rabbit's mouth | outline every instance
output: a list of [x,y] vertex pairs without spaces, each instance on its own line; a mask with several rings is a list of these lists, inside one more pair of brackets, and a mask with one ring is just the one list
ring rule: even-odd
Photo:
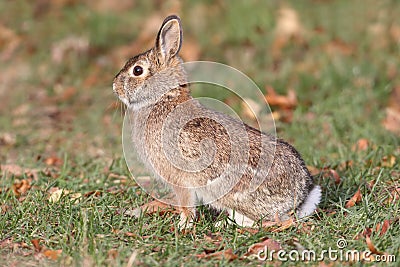
[[120,100],[121,101],[128,107],[130,106],[130,102],[128,98],[121,93],[121,91],[117,84],[115,83],[113,83],[113,92]]

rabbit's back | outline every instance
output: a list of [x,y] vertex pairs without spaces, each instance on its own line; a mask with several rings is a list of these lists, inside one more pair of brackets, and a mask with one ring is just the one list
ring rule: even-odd
[[[133,135],[134,143],[145,150],[143,159],[156,177],[174,185],[186,187],[197,187],[196,194],[198,198],[217,208],[227,207],[237,210],[250,218],[256,220],[262,217],[273,219],[276,214],[280,216],[287,213],[304,200],[312,185],[312,180],[303,162],[294,148],[286,142],[263,133],[225,114],[208,109],[195,100],[182,87],[180,92],[175,92],[174,101],[168,96],[164,96],[155,106],[148,108],[147,112],[140,111],[135,119],[137,124],[132,128],[139,132]],[[239,163],[231,158],[235,156],[233,152],[235,144],[232,140],[233,135],[247,143],[246,151],[241,151],[245,155],[237,167],[231,166],[232,162]],[[261,179],[261,183],[255,190],[250,187],[255,179]],[[207,186],[215,182],[217,186]],[[227,131],[226,125],[230,126]]]

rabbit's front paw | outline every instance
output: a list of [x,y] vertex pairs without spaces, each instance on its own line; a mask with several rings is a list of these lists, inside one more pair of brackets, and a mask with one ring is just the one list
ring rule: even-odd
[[240,226],[245,227],[251,227],[254,225],[254,221],[251,219],[242,214],[241,214],[236,211],[234,211],[231,209],[228,210],[230,220],[228,220],[229,223],[233,223],[234,222]]
[[186,208],[181,208],[180,219],[178,225],[178,227],[180,230],[189,229],[193,227],[193,223],[195,211],[193,208],[193,210]]

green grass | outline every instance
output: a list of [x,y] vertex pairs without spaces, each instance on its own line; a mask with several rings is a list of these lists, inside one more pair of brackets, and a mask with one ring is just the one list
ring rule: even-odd
[[[14,164],[39,171],[25,195],[17,198],[11,189],[14,183],[30,177],[0,176],[0,265],[126,266],[132,254],[136,253],[134,265],[151,266],[216,266],[265,265],[255,258],[228,261],[214,257],[198,259],[206,248],[220,250],[231,248],[236,255],[243,256],[251,245],[267,237],[277,240],[287,252],[300,244],[307,249],[321,250],[335,247],[339,237],[347,240],[349,250],[368,251],[365,237],[359,235],[367,228],[374,229],[388,219],[391,225],[385,234],[372,230],[371,240],[379,251],[396,255],[398,265],[400,253],[400,200],[389,201],[390,194],[400,186],[400,138],[385,130],[381,124],[392,88],[400,85],[399,39],[389,33],[390,26],[400,28],[400,4],[396,1],[323,1],[285,1],[296,10],[306,32],[304,45],[292,40],[284,47],[280,59],[273,56],[274,29],[280,1],[246,1],[246,3],[222,1],[186,1],[178,5],[171,1],[140,1],[126,8],[104,8],[89,1],[58,5],[48,2],[0,1],[0,24],[14,33],[19,43],[9,57],[2,57],[7,41],[2,44],[0,32],[0,139],[5,134],[11,135],[16,141],[0,143],[0,164]],[[222,62],[242,71],[255,81],[263,92],[270,85],[281,95],[291,88],[296,91],[298,102],[291,123],[276,121],[278,135],[289,141],[298,149],[309,166],[336,170],[340,177],[338,185],[328,174],[317,176],[317,183],[323,187],[323,199],[317,214],[306,221],[279,232],[263,229],[256,233],[239,232],[236,225],[215,227],[214,220],[226,220],[225,215],[214,218],[207,209],[201,208],[194,232],[184,234],[177,231],[178,216],[172,213],[156,214],[135,218],[123,215],[124,211],[137,207],[151,200],[130,177],[123,158],[121,142],[122,112],[111,90],[112,79],[128,56],[148,49],[153,43],[152,37],[156,34],[145,27],[151,16],[157,15],[161,18],[173,10],[181,16],[184,29],[184,40],[193,40],[200,46],[200,59]],[[79,53],[73,49],[67,50],[61,63],[52,60],[51,49],[70,36],[88,40],[89,48]],[[41,245],[52,250],[63,250],[57,261],[45,258],[32,247],[31,239],[39,239]],[[47,201],[55,187],[83,195],[78,201],[67,195],[54,203]],[[361,202],[350,208],[344,207],[359,187],[362,194]],[[353,146],[362,138],[370,140],[366,151],[354,151]],[[56,157],[62,160],[62,165],[48,166],[44,161]],[[374,35],[371,29],[377,25],[385,30]],[[144,30],[148,36],[135,44]],[[210,97],[225,99],[218,92]],[[74,87],[70,97],[63,94]],[[212,233],[219,237],[219,241],[209,237]],[[296,263],[288,262],[281,265],[290,267]],[[349,48],[352,52],[348,54],[342,51]],[[337,266],[351,264],[336,262]],[[12,246],[5,242],[12,239]]]

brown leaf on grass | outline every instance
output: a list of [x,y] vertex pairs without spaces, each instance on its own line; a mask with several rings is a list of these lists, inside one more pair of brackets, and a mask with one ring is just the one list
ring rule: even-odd
[[360,189],[360,187],[357,191],[352,197],[346,204],[345,207],[348,208],[355,206],[355,204],[359,203],[362,199],[362,195]]
[[57,260],[60,255],[61,255],[62,251],[61,249],[59,250],[54,250],[48,249],[44,246],[41,246],[40,244],[40,240],[38,239],[32,239],[31,242],[33,245],[35,252],[39,254],[43,255],[47,258],[53,260]]
[[388,220],[384,220],[383,225],[382,223],[382,228],[380,229],[379,236],[382,236],[386,233],[390,226],[390,221]]
[[243,227],[245,228],[240,228],[236,229],[237,232],[241,234],[247,233],[246,232],[251,234],[253,235],[258,233],[259,231],[259,229],[255,228],[247,227]]
[[220,232],[215,232],[217,233],[208,232],[210,233],[204,234],[204,239],[207,241],[214,243],[222,241],[223,238],[222,237]]
[[265,98],[268,104],[272,106],[276,106],[279,110],[275,110],[272,114],[275,120],[280,120],[280,121],[289,123],[292,121],[293,115],[293,109],[296,107],[297,103],[297,99],[295,91],[291,89],[289,89],[287,95],[278,95],[272,87],[268,86],[267,88],[266,86],[267,93],[265,96]]
[[400,135],[400,86],[396,86],[392,91],[389,101],[388,106],[386,109],[386,116],[382,123],[384,127],[385,128],[389,131],[390,131],[398,135]]
[[25,175],[26,176],[35,180],[39,179],[38,178],[38,174],[39,170],[35,169],[23,168],[21,166],[13,164],[3,164],[5,165],[0,165],[1,176],[6,177],[9,175],[13,175],[17,177],[21,177]]
[[125,232],[124,234],[129,237],[138,237],[138,235],[134,233],[130,232]]
[[383,236],[388,230],[390,226],[390,224],[394,221],[388,220],[384,220],[383,223],[377,223],[375,227],[373,228],[367,227],[360,233],[355,237],[356,240],[361,239],[368,237],[369,237],[374,233],[372,232],[379,233],[379,236]]
[[12,237],[8,237],[0,241],[0,249],[10,249],[14,251],[15,251],[18,249],[27,249],[31,248],[29,245],[24,242],[13,242],[14,238]]
[[291,89],[289,89],[287,95],[278,95],[275,91],[273,87],[267,85],[266,89],[267,93],[265,96],[265,98],[269,105],[274,106],[276,106],[283,109],[292,109],[296,107],[297,105],[297,97],[295,91]]
[[366,243],[368,248],[371,252],[371,253],[375,254],[382,255],[383,253],[377,250],[377,249],[374,245],[372,241],[369,236],[366,236]]
[[251,255],[258,255],[260,251],[263,251],[263,253],[266,253],[266,251],[269,251],[273,250],[277,251],[281,249],[282,249],[281,244],[273,239],[267,238],[261,242],[254,244],[249,247],[247,252],[243,255],[243,257],[247,257]]
[[376,182],[375,180],[370,180],[366,185],[369,190],[373,190],[372,189],[374,186]]
[[381,166],[391,168],[395,165],[396,161],[396,157],[392,155],[388,155],[390,156],[385,156],[383,157],[381,162]]
[[307,165],[307,168],[312,176],[315,176],[321,173],[321,170],[313,166]]
[[52,188],[52,189],[48,191],[51,192],[49,197],[48,200],[50,203],[54,203],[58,202],[61,198],[63,196],[65,196],[69,194],[70,192],[69,190],[56,188]]
[[220,259],[224,259],[228,261],[230,261],[234,260],[238,258],[238,255],[234,254],[232,249],[230,248],[225,250],[216,252],[209,254],[208,254],[205,252],[195,255],[196,258],[201,259],[206,259],[213,258]]
[[85,198],[91,196],[98,197],[102,195],[102,192],[97,190],[93,190],[95,191],[91,191],[87,192],[83,195]]
[[324,172],[324,177],[328,177],[334,180],[335,184],[340,184],[341,180],[340,176],[337,172],[337,171],[333,169],[329,169],[328,171]]
[[39,243],[40,243],[40,240],[38,239],[32,239],[31,242],[33,245],[36,252],[40,252],[42,248]]
[[345,161],[339,164],[338,169],[338,170],[342,171],[347,170],[347,169],[352,167],[354,164],[355,163],[351,160],[346,160],[348,161]]
[[352,146],[352,151],[364,151],[368,149],[369,145],[369,140],[365,138],[362,138],[358,140],[357,143]]
[[165,213],[173,213],[178,214],[180,213],[179,209],[176,209],[169,205],[165,203],[161,202],[157,200],[153,200],[152,202],[146,203],[139,208],[144,212],[149,215],[156,213],[164,214]]
[[371,236],[373,231],[372,228],[368,227],[366,227],[362,233],[362,236],[367,237],[367,236]]
[[45,164],[49,166],[62,166],[63,162],[63,160],[55,156],[51,156],[51,157],[46,158],[44,161]]
[[390,196],[388,198],[385,202],[387,202],[389,204],[393,204],[400,200],[400,187],[394,187],[396,188],[392,188],[390,192]]
[[18,197],[19,197],[26,194],[27,192],[31,187],[30,180],[28,179],[21,180],[23,181],[16,180],[12,186],[12,190],[15,196]]
[[312,222],[302,222],[298,228],[297,233],[301,233],[312,234],[312,233],[315,228],[315,224]]
[[[2,215],[6,213],[8,211],[12,209],[12,206],[6,204],[2,204],[0,207],[0,214],[2,214]],[[0,191],[1,193],[1,189]]]
[[292,217],[287,220],[284,221],[280,221],[279,219],[277,219],[274,221],[264,221],[262,222],[262,226],[265,230],[267,229],[271,232],[280,232],[285,230],[289,228],[294,225],[295,225],[295,221]]
[[56,250],[45,249],[42,253],[46,258],[56,261],[62,253],[62,249]]

